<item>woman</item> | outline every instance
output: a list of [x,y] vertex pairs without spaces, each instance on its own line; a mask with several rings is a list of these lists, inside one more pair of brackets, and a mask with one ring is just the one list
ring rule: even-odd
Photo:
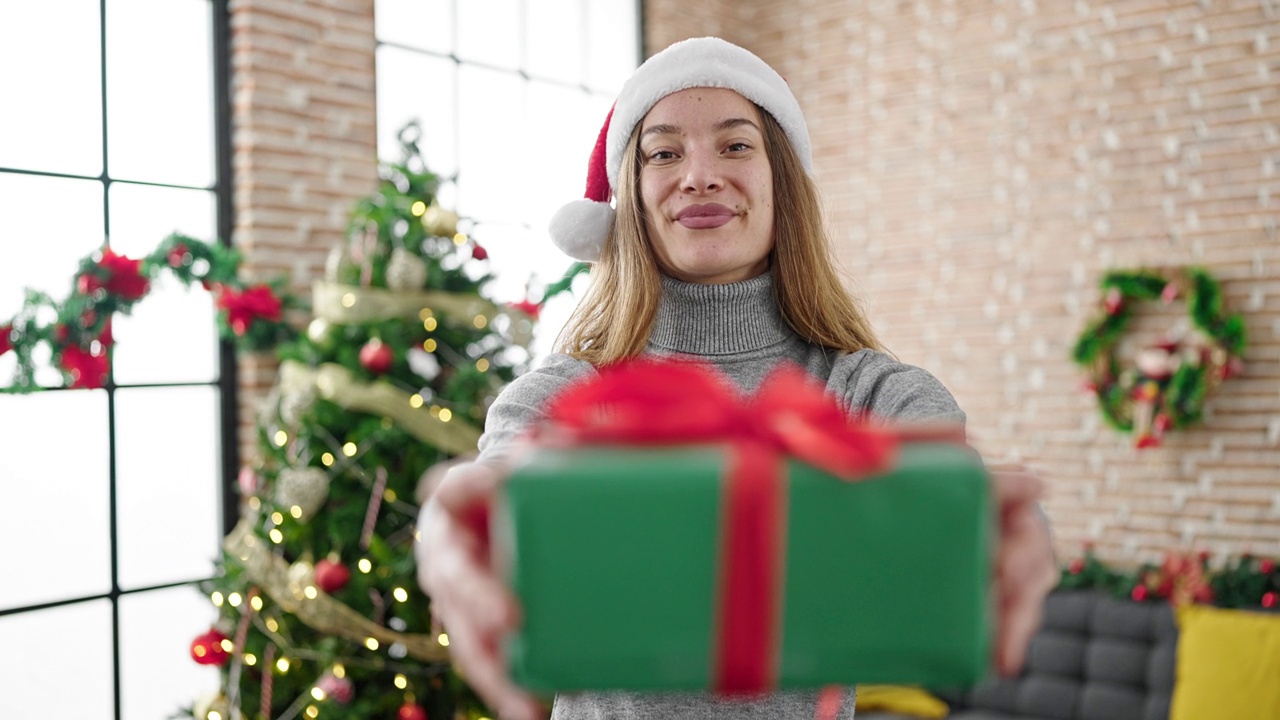
[[[500,637],[519,623],[519,608],[487,564],[477,514],[505,477],[504,457],[514,448],[517,435],[540,417],[545,401],[569,383],[606,364],[642,355],[696,356],[712,362],[748,391],[782,360],[798,363],[852,411],[895,421],[964,422],[964,414],[941,383],[921,369],[899,363],[884,351],[837,279],[812,182],[809,138],[798,103],[780,76],[756,56],[721,39],[701,38],[678,43],[647,60],[624,86],[591,158],[586,199],[567,206],[552,221],[551,234],[558,246],[578,259],[595,262],[592,285],[561,336],[558,354],[511,384],[490,409],[478,461],[453,468],[442,480],[420,517],[419,575],[450,635],[453,656],[472,686],[506,718],[538,717],[537,702],[508,681],[497,649]],[[1038,621],[1040,604],[1057,577],[1046,527],[1037,512],[1038,481],[1019,470],[996,470],[1003,528],[998,569],[1001,609],[996,661],[1001,672],[1015,672]],[[726,701],[700,694],[585,693],[557,698],[552,718],[724,717],[813,717],[817,696],[814,692],[779,692],[752,702]],[[606,205],[611,193],[617,197],[617,214]],[[852,716],[850,697],[841,716]]]

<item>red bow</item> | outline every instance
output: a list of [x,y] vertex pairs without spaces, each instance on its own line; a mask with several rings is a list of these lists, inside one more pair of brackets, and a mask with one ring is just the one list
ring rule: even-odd
[[602,443],[656,445],[715,442],[732,444],[734,450],[727,465],[721,524],[721,553],[715,646],[714,690],[728,695],[761,693],[775,686],[780,642],[779,581],[785,577],[781,547],[786,532],[784,456],[793,456],[843,479],[853,480],[886,470],[894,464],[901,435],[855,423],[835,400],[829,397],[796,366],[784,366],[770,374],[754,397],[744,398],[711,366],[687,361],[640,360],[602,370],[599,376],[572,386],[554,399],[547,411],[552,424],[540,439],[556,444]]

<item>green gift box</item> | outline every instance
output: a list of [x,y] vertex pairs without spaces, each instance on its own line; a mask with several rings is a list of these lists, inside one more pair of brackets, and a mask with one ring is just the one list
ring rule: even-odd
[[[726,498],[734,472],[758,472],[756,459],[742,459],[743,443],[698,442],[657,447],[602,443],[536,448],[518,465],[495,509],[493,537],[495,560],[523,608],[523,623],[504,646],[511,676],[520,685],[540,693],[585,690],[693,691],[723,688],[719,670],[741,644],[725,624],[725,603],[761,597],[734,597],[724,584]],[[909,683],[933,687],[970,685],[987,673],[992,623],[988,595],[995,528],[988,477],[974,452],[958,442],[908,441],[898,443],[891,467],[850,481],[790,456],[777,459],[782,489],[777,536],[762,541],[775,544],[780,566],[774,578],[769,616],[757,619],[775,638],[766,650],[770,688],[814,688],[832,684]]]

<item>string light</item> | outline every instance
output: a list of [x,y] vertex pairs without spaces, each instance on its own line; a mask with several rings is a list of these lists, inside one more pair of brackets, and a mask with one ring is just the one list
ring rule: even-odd
[[314,699],[318,701],[325,701],[325,693],[321,688],[317,687],[313,687],[311,690],[311,694]]
[[488,318],[483,315],[476,315],[473,321],[474,326],[478,329],[483,329],[488,323]]
[[209,710],[206,716],[207,720],[222,720],[221,714],[216,710]]
[[280,674],[286,674],[290,668],[290,663],[287,657],[282,657],[276,661],[276,668]]
[[305,715],[310,718],[314,719],[318,717],[319,711],[317,707],[313,705],[308,705],[305,711]]
[[433,317],[433,311],[429,308],[422,308],[419,313],[419,319],[425,322],[429,318]]
[[489,369],[490,365],[489,360],[482,358],[476,361],[476,367],[479,372],[485,372]]
[[404,588],[398,587],[393,590],[393,595],[397,601],[402,602],[406,602],[408,599],[408,593]]
[[437,327],[437,320],[433,317],[428,317],[423,320],[424,329],[428,331],[434,331]]
[[303,513],[301,507],[297,505],[290,506],[290,515],[296,519],[301,519]]
[[242,597],[239,593],[233,592],[228,595],[227,600],[231,607],[239,607],[242,601]]
[[368,637],[365,642],[365,646],[370,650],[376,650],[379,648],[379,644],[378,640],[372,637]]
[[256,655],[250,653],[246,653],[243,657],[244,663],[249,666],[255,666],[257,663],[257,659]]
[[345,293],[341,299],[341,303],[344,308],[350,308],[354,306],[356,302],[356,296],[352,293]]
[[393,489],[389,488],[385,490],[383,497],[388,502],[396,502],[398,495]]
[[452,412],[447,408],[442,408],[439,412],[439,419],[443,422],[449,422],[452,416]]
[[396,674],[393,681],[396,688],[403,690],[407,688],[408,684],[406,676],[402,674]]
[[261,502],[257,496],[253,496],[249,498],[249,504],[252,510],[257,510],[261,507]]
[[274,618],[268,618],[266,621],[266,625],[271,632],[278,632],[279,628],[279,622]]
[[417,217],[421,217],[425,212],[427,206],[423,201],[419,200],[412,204],[410,209],[412,214]]
[[335,460],[334,456],[328,452],[324,452],[321,457],[321,461],[324,466],[329,467],[334,464]]
[[309,599],[316,599],[318,595],[317,589],[313,586],[308,585],[303,592],[305,596]]
[[283,535],[279,529],[272,529],[269,533],[270,539],[276,544],[281,544],[283,541]]
[[274,525],[278,525],[282,524],[284,520],[283,516],[280,512],[276,511],[271,514],[271,520]]
[[457,232],[453,237],[453,241],[455,245],[460,246],[465,244],[468,239],[467,235],[461,232]]
[[341,679],[345,677],[345,666],[340,663],[335,663],[332,668],[332,674],[337,678]]
[[342,450],[343,454],[348,457],[352,457],[356,454],[358,449],[356,444],[352,442],[348,442],[343,445]]
[[256,612],[262,610],[264,604],[260,596],[254,595],[250,600],[250,605],[252,609]]
[[288,442],[288,433],[283,430],[278,430],[274,435],[274,441],[277,446],[282,447]]
[[409,403],[412,408],[417,409],[421,408],[424,404],[424,400],[420,394],[415,393],[409,397]]
[[363,573],[368,574],[372,569],[372,565],[371,561],[367,558],[361,558],[357,563],[358,569]]
[[220,641],[220,645],[223,650],[229,653],[234,651],[234,646],[233,642],[229,639],[224,639]]
[[437,642],[444,647],[448,647],[450,643],[448,635],[445,633],[440,633],[437,638]]
[[437,349],[437,344],[436,340],[432,338],[427,338],[429,339],[425,340],[422,346],[425,351],[429,352],[433,352]]
[[211,593],[211,600],[215,607],[222,607],[224,600],[223,596],[220,591],[215,591]]

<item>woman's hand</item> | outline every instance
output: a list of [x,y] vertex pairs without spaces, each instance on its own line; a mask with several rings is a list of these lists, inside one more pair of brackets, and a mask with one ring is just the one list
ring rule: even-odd
[[501,637],[519,626],[521,608],[490,565],[488,542],[489,511],[495,492],[507,478],[509,468],[497,462],[474,462],[449,466],[438,480],[428,477],[429,497],[419,516],[416,555],[419,584],[431,598],[433,611],[448,633],[451,659],[466,681],[503,720],[534,720],[546,714],[536,699],[510,681],[500,650]]
[[1020,466],[990,466],[999,507],[1000,542],[996,564],[996,577],[999,608],[995,658],[997,672],[1007,676],[1016,675],[1022,668],[1030,639],[1039,627],[1045,597],[1057,585],[1059,574],[1047,521],[1040,509],[1039,501],[1043,493],[1043,483],[1035,476]]

